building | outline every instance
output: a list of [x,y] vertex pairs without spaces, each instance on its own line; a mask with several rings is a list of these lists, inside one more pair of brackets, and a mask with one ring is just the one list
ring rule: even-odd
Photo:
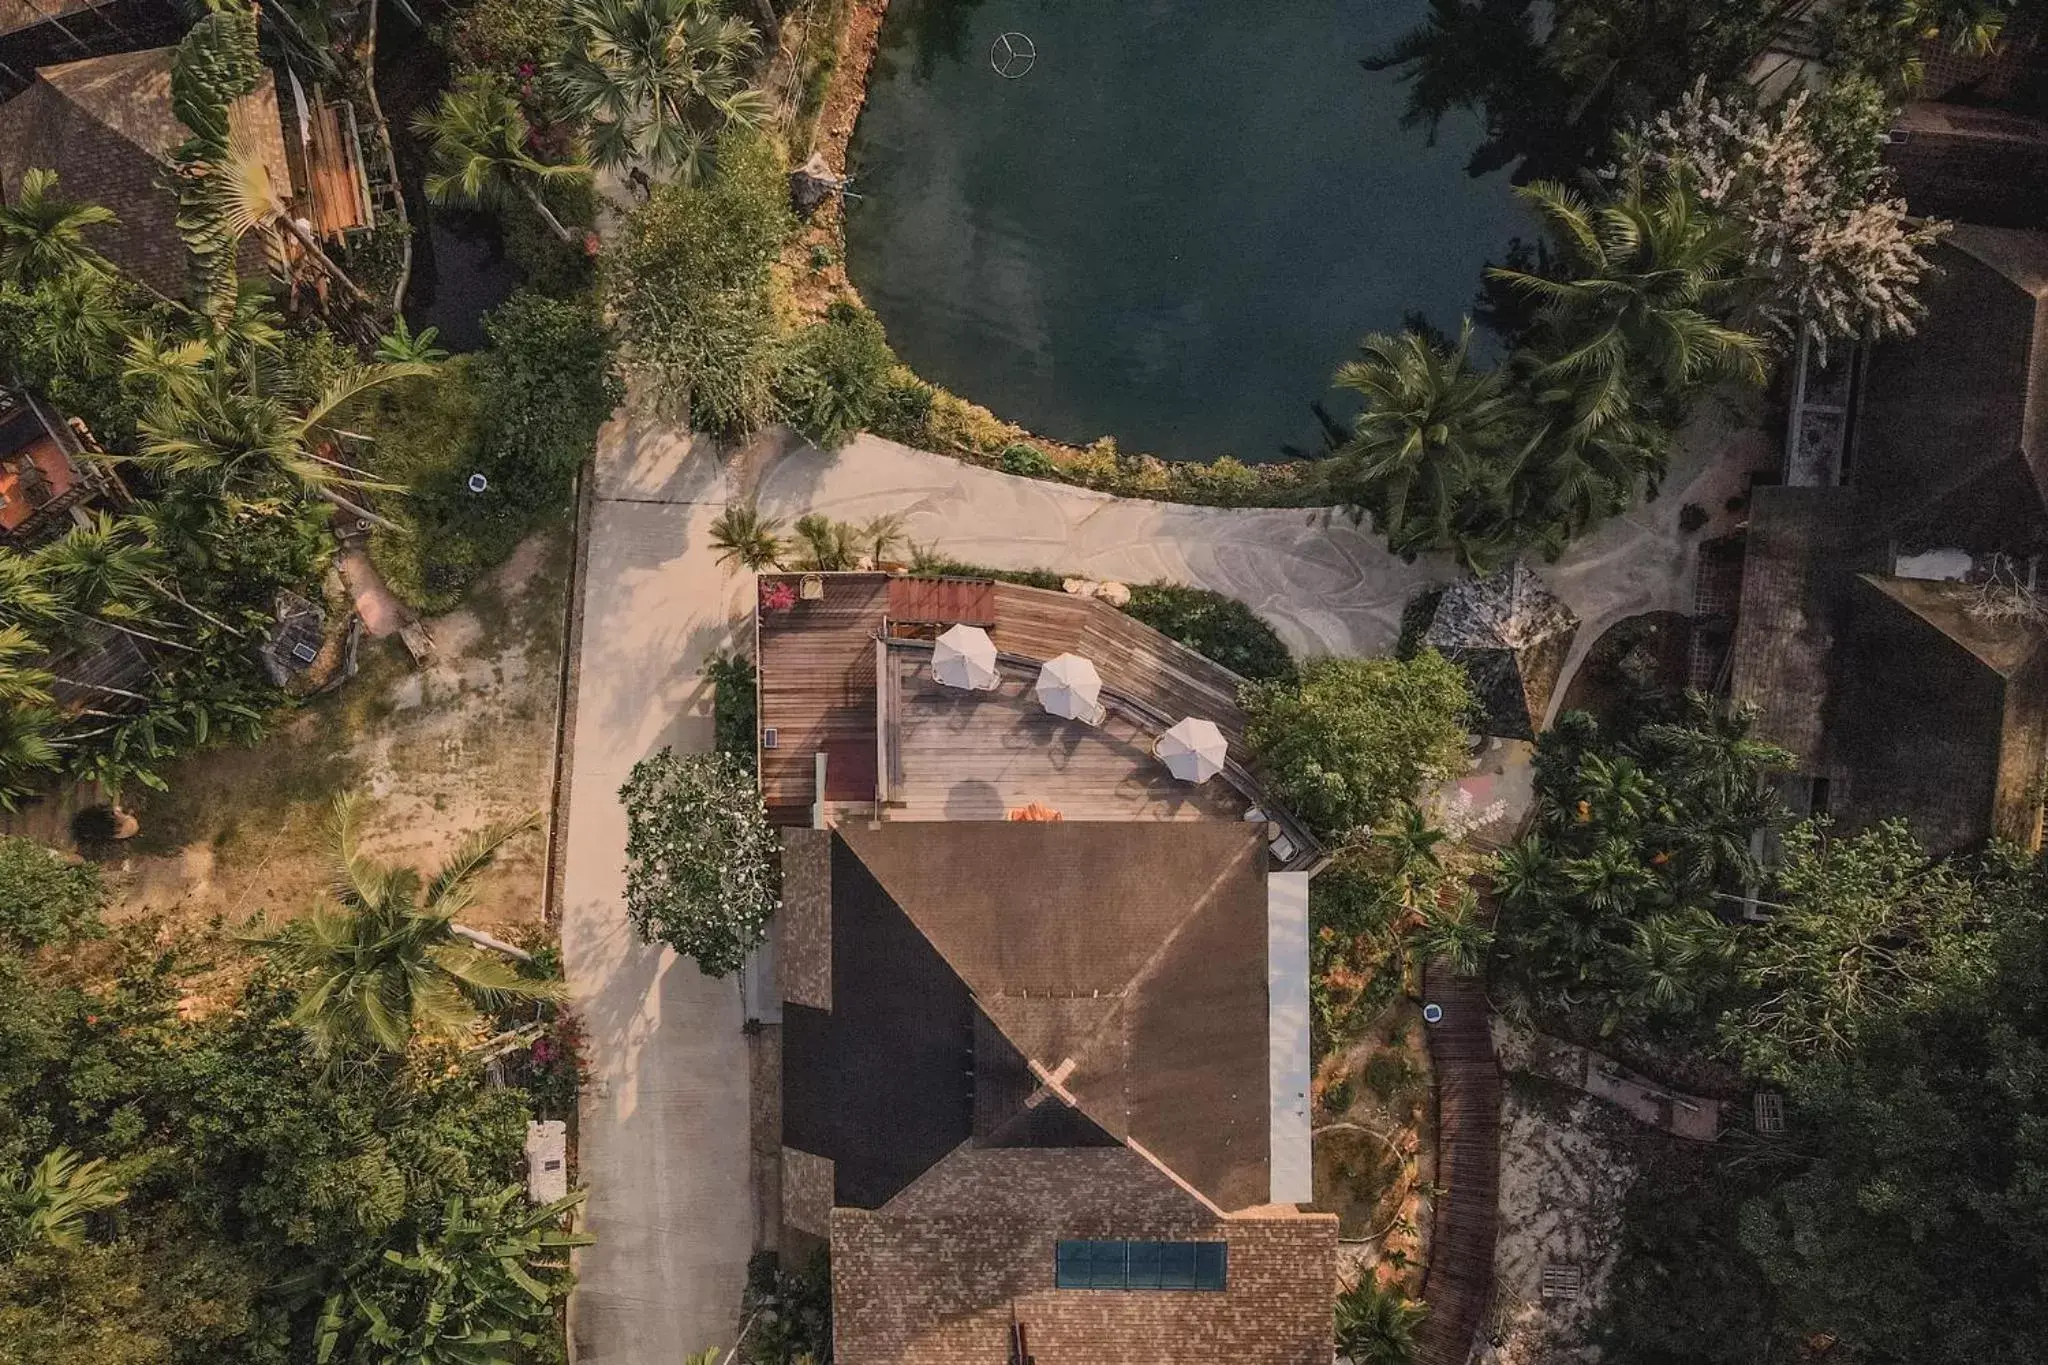
[[1004,1359],[1016,1323],[1041,1365],[1142,1365],[1196,1359],[1317,1365],[1330,1360],[1335,1217],[1296,1209],[1312,1197],[1308,1103],[1307,874],[1270,870],[1262,832],[1243,823],[965,822],[790,831],[778,958],[783,1001],[782,1203],[787,1245],[824,1238],[832,1245],[835,1357],[847,1365],[916,1365]]
[[2048,264],[2048,234],[1962,226],[1935,252],[1940,271],[1924,289],[1930,311],[1918,334],[1871,348],[1847,400],[1840,459],[1793,461],[1785,485],[1754,489],[1733,650],[1731,694],[1760,708],[1758,735],[1790,749],[1797,761],[1794,807],[1829,814],[1850,831],[1899,815],[1935,853],[1967,848],[1993,835],[2038,846],[2048,679],[2040,657],[2045,624],[2035,591],[2048,541]]
[[[54,170],[63,194],[109,207],[118,221],[87,229],[88,240],[116,266],[163,294],[181,298],[189,285],[188,253],[176,225],[177,197],[165,187],[173,151],[191,135],[171,110],[172,47],[86,58],[36,70],[33,84],[0,106],[0,196],[13,202],[28,170]],[[252,150],[266,167],[272,188],[294,214],[330,240],[371,224],[370,197],[351,111],[307,98],[294,78],[281,85],[268,75],[230,109],[231,139]],[[252,235],[242,244],[238,269],[249,278],[273,269],[264,245]]]
[[176,42],[187,24],[171,0],[0,0],[0,99],[29,87],[39,67],[110,53]]
[[1515,561],[1488,576],[1458,580],[1444,590],[1422,642],[1460,665],[1467,674],[1483,733],[1497,738],[1531,740],[1542,727],[1578,628],[1578,619],[1525,564]]
[[[786,826],[782,904],[771,941],[779,1106],[770,1173],[784,1256],[830,1245],[836,1358],[844,1365],[917,1365],[1030,1358],[1042,1365],[1152,1365],[1169,1359],[1327,1365],[1337,1278],[1335,1217],[1301,1210],[1312,1197],[1307,887],[1324,854],[1232,755],[1207,783],[1179,783],[1152,754],[1151,740],[1183,715],[1212,720],[1234,747],[1243,738],[1235,676],[1098,601],[986,580],[837,573],[762,577],[759,620],[760,779],[772,819]],[[1051,715],[1032,694],[1040,665],[1067,652],[1083,654],[1101,670],[1100,704],[1089,721]],[[995,646],[994,683],[968,690],[934,682],[935,635],[960,624],[986,631]]]
[[22,548],[59,535],[72,523],[71,510],[113,489],[111,478],[87,458],[79,434],[45,405],[28,394],[0,389],[0,547]]

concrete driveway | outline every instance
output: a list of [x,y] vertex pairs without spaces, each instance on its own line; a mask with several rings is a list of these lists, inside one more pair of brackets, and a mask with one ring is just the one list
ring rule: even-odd
[[[595,1245],[579,1254],[580,1285],[571,1309],[575,1358],[590,1365],[656,1365],[732,1338],[753,1232],[748,1150],[748,1060],[738,988],[636,942],[622,916],[625,819],[616,794],[633,762],[665,744],[697,750],[710,746],[710,704],[697,669],[747,609],[750,581],[720,569],[708,548],[708,524],[735,493],[788,520],[812,509],[849,520],[901,512],[910,537],[962,560],[1010,568],[1041,567],[1129,581],[1168,579],[1218,590],[1249,602],[1301,653],[1378,653],[1393,643],[1402,605],[1419,586],[1455,572],[1440,555],[1404,565],[1368,533],[1297,510],[1198,508],[1120,498],[984,470],[868,436],[828,455],[774,434],[723,462],[662,425],[622,417],[601,434],[596,505],[586,545],[584,613],[565,850],[562,936],[569,981],[587,1030],[591,1085],[583,1106],[580,1154]],[[1580,651],[1612,621],[1639,611],[1688,608],[1694,541],[1675,527],[1683,502],[1715,492],[1758,435],[1732,416],[1707,421],[1689,435],[1665,497],[1607,525],[1542,573],[1583,618]]]

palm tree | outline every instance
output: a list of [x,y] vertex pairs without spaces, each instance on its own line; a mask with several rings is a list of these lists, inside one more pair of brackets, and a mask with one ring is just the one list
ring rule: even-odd
[[869,519],[858,527],[858,539],[865,545],[867,554],[877,563],[891,558],[892,551],[900,551],[907,547],[908,541],[903,529],[905,519],[902,513],[884,513]]
[[[393,1249],[344,1273],[373,1279],[383,1294],[360,1293],[350,1284],[327,1296],[320,1319],[318,1360],[338,1358],[335,1348],[345,1333],[356,1338],[359,1350],[348,1358],[367,1358],[361,1347],[374,1348],[374,1358],[413,1365],[475,1365],[532,1358],[555,1325],[560,1301],[570,1289],[569,1252],[596,1239],[562,1229],[565,1216],[586,1197],[580,1190],[542,1207],[528,1203],[521,1188],[513,1184],[486,1196],[453,1195],[442,1208],[435,1232],[418,1234],[411,1253]],[[400,1275],[411,1290],[402,1299],[412,1310],[402,1317],[389,1313],[387,1275]]]
[[1428,1312],[1427,1307],[1380,1283],[1370,1267],[1336,1299],[1335,1340],[1337,1354],[1353,1365],[1412,1365],[1419,1347],[1418,1332]]
[[34,793],[42,781],[60,765],[60,754],[52,738],[58,727],[60,717],[48,706],[24,702],[14,702],[0,708],[0,811],[15,811],[21,799]]
[[140,461],[165,472],[202,478],[220,495],[270,496],[279,481],[302,497],[319,498],[364,518],[392,524],[339,494],[338,489],[394,489],[335,457],[335,424],[353,399],[402,378],[433,373],[433,365],[417,362],[346,365],[327,376],[319,389],[307,392],[278,352],[275,323],[263,308],[239,305],[233,314],[207,315],[198,335],[175,339],[146,330],[131,341],[127,375],[130,385],[150,397],[138,427]]
[[1544,221],[1558,247],[1565,278],[1554,278],[1505,267],[1490,267],[1489,275],[1535,300],[1547,346],[1535,373],[1539,386],[1565,382],[1578,389],[1577,420],[1590,430],[1625,411],[1639,375],[1675,397],[1716,379],[1735,377],[1762,382],[1766,349],[1762,339],[1716,321],[1716,308],[1729,302],[1738,285],[1744,245],[1735,226],[1704,211],[1691,187],[1674,175],[1652,194],[1637,171],[1626,178],[1615,195],[1596,207],[1555,182],[1540,181],[1517,190]]
[[798,567],[811,571],[841,571],[855,568],[863,553],[864,538],[860,527],[816,513],[810,513],[798,519],[794,526],[795,540],[803,548]]
[[618,170],[641,162],[661,174],[673,173],[689,184],[700,176],[706,151],[717,132],[730,124],[759,128],[773,111],[767,96],[747,84],[743,65],[759,46],[757,31],[742,18],[725,14],[719,0],[576,0],[568,10],[569,47],[552,71],[552,85],[568,113],[588,129],[597,163]]
[[37,665],[47,652],[26,630],[16,625],[0,625],[0,706],[48,705],[52,700],[48,690],[53,677]]
[[461,1044],[473,1041],[478,1012],[512,1001],[560,999],[560,984],[530,979],[480,946],[453,919],[472,903],[471,883],[509,839],[535,826],[532,818],[478,833],[428,878],[414,869],[382,866],[359,852],[354,799],[347,794],[336,799],[332,826],[337,858],[332,892],[338,904],[323,906],[260,943],[306,978],[292,1021],[306,1029],[319,1055],[335,1059],[404,1051],[415,1034]]
[[86,229],[116,221],[112,211],[100,206],[67,199],[57,192],[58,176],[54,170],[36,168],[25,171],[10,204],[0,205],[0,275],[25,288],[81,271],[106,277],[114,274],[112,265],[87,243]]
[[712,521],[710,528],[711,544],[721,565],[729,565],[736,562],[752,573],[777,568],[788,546],[780,535],[781,519],[772,517],[763,517],[754,503],[731,505]]
[[[1497,372],[1474,371],[1467,362],[1473,329],[1467,319],[1455,347],[1447,351],[1419,333],[1368,335],[1361,344],[1362,357],[1337,370],[1335,384],[1359,395],[1365,403],[1349,438],[1336,448],[1330,476],[1335,497],[1357,519],[1370,511],[1393,551],[1405,553],[1447,543],[1459,500],[1512,438],[1517,405]],[[1421,503],[1420,515],[1411,518],[1411,497]]]
[[23,1219],[29,1235],[61,1248],[74,1248],[82,1244],[86,1215],[118,1205],[127,1195],[102,1158],[83,1162],[70,1148],[59,1146],[46,1153],[31,1169],[0,1189],[0,1196]]
[[529,151],[532,132],[521,106],[499,78],[489,73],[472,73],[443,94],[437,106],[416,116],[413,129],[426,144],[432,168],[423,183],[429,201],[439,204],[465,204],[497,209],[522,198],[564,244],[576,244],[579,236],[557,219],[542,193],[550,183],[577,181],[588,177],[589,167],[579,162],[555,164],[543,161]]
[[1421,922],[1414,932],[1415,956],[1423,963],[1442,959],[1456,976],[1473,977],[1481,975],[1493,942],[1493,931],[1479,920],[1476,896],[1468,888],[1448,907],[1434,900],[1424,907]]

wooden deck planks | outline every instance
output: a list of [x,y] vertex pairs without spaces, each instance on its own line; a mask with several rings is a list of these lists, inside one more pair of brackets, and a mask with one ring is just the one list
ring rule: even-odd
[[1141,699],[1174,720],[1189,714],[1215,721],[1242,759],[1245,716],[1236,699],[1242,678],[1102,602],[1071,595],[999,582],[995,588],[995,642],[1002,651],[1044,661],[1064,652],[1078,653],[1094,662],[1107,686]]
[[[828,754],[827,795],[831,800],[872,801],[874,797],[876,739],[875,638],[886,612],[889,577],[883,574],[823,574],[824,599],[798,602],[784,610],[759,613],[760,725],[778,731],[777,747],[759,752],[763,799],[778,822],[805,823],[814,792],[813,755],[821,749]],[[792,593],[800,592],[801,575],[762,575],[762,585],[786,583]]]
[[889,652],[893,683],[889,744],[891,820],[1002,820],[1011,811],[1037,802],[1055,809],[1070,821],[1241,820],[1247,802],[1222,781],[1195,786],[1177,782],[1151,754],[1152,732],[1132,716],[1114,708],[1099,727],[1051,716],[1038,705],[1033,690],[1037,670],[1005,662],[1002,687],[994,693],[966,694],[942,688],[930,679],[927,652],[898,647]]
[[1441,1192],[1437,1198],[1422,1294],[1430,1309],[1420,1335],[1417,1365],[1465,1365],[1491,1302],[1499,1197],[1501,1082],[1489,1028],[1490,1009],[1482,979],[1453,976],[1441,961],[1429,963],[1424,975],[1424,1000],[1443,1007],[1444,1020],[1428,1027],[1428,1042],[1436,1086],[1436,1184]]

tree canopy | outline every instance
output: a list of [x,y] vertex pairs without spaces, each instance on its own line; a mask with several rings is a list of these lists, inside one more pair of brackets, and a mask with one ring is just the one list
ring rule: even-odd
[[620,794],[627,816],[627,916],[644,941],[666,943],[713,977],[736,972],[764,935],[779,892],[779,840],[769,824],[750,768],[724,752],[679,755],[666,748],[636,764]]

